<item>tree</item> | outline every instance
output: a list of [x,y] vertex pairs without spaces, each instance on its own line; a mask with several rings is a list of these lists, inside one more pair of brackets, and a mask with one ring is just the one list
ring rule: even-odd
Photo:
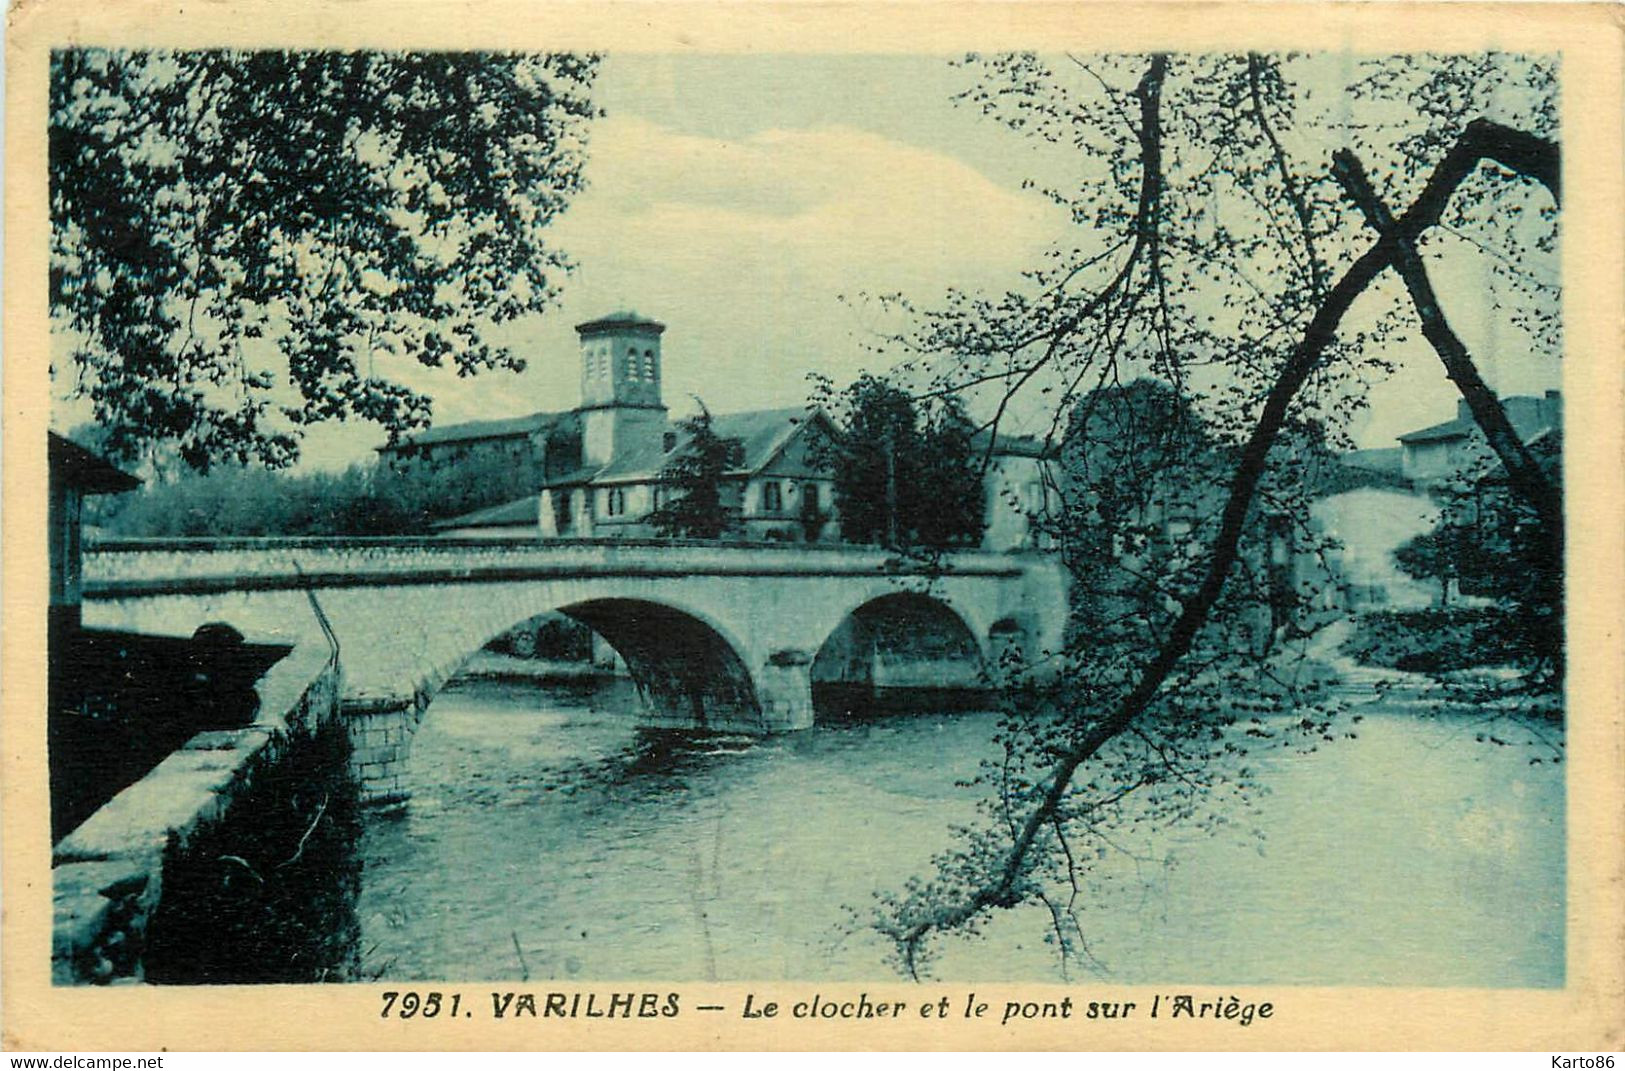
[[978,543],[984,529],[984,452],[976,450],[974,425],[959,398],[950,396],[925,415],[921,432],[917,472],[908,497],[914,538],[924,547],[936,549]]
[[684,441],[662,470],[659,488],[667,500],[649,515],[648,520],[662,537],[718,539],[739,528],[739,512],[724,501],[725,475],[743,463],[743,444],[737,439],[719,437],[714,430],[712,414],[697,398],[700,412],[679,424]]
[[[1052,478],[1061,507],[1052,523],[1074,578],[1073,641],[1052,661],[1053,680],[1015,677],[992,758],[983,768],[984,822],[964,831],[927,877],[884,899],[877,923],[895,942],[901,968],[918,974],[940,934],[976,932],[994,911],[1030,903],[1047,909],[1063,957],[1088,950],[1075,908],[1087,900],[1088,860],[1112,851],[1114,826],[1141,821],[1230,821],[1222,805],[1254,790],[1251,749],[1282,744],[1312,748],[1336,736],[1335,713],[1305,655],[1315,620],[1300,612],[1291,647],[1249,642],[1261,623],[1276,632],[1282,595],[1304,611],[1321,601],[1312,581],[1278,584],[1272,565],[1281,556],[1318,555],[1302,468],[1318,464],[1317,435],[1346,448],[1348,418],[1366,404],[1361,384],[1388,371],[1382,344],[1417,323],[1477,420],[1545,549],[1561,548],[1560,496],[1511,429],[1434,297],[1422,245],[1439,236],[1492,252],[1494,270],[1516,272],[1553,249],[1559,180],[1554,69],[1548,61],[1505,55],[1376,59],[1345,80],[1323,57],[1246,55],[1039,58],[1031,55],[969,58],[985,76],[963,99],[1022,134],[1064,149],[1077,162],[1075,181],[1047,189],[1082,228],[1005,295],[953,293],[936,309],[890,298],[914,323],[890,341],[932,377],[928,392],[986,399],[993,431],[1024,395],[1040,394],[1067,459]],[[1135,376],[1151,376],[1202,418],[1200,433],[1152,440],[1163,453],[1153,482],[1136,470],[1137,449],[1113,453],[1113,426],[1077,419],[1078,403]],[[1555,288],[1525,279],[1510,287],[1522,293],[1533,346],[1556,357]],[[1157,560],[1134,540],[1163,489],[1184,495],[1194,513],[1160,529]],[[1347,313],[1391,269],[1411,307],[1394,302],[1362,324]],[[1365,159],[1381,164],[1382,188],[1367,175]],[[1149,430],[1179,426],[1173,410]]]
[[1479,555],[1480,549],[1469,528],[1445,518],[1435,528],[1413,538],[1395,550],[1394,558],[1401,571],[1415,579],[1436,581],[1439,585],[1439,606],[1449,604],[1451,583],[1476,570],[1473,559]]
[[[834,492],[844,540],[878,544],[892,548],[915,547],[938,549],[979,539],[983,524],[982,455],[974,448],[974,427],[957,397],[937,399],[933,409],[923,417],[910,393],[885,379],[865,372],[843,391],[834,407],[840,415],[841,439],[824,445],[820,459],[834,470]],[[834,392],[827,382],[820,381],[814,387],[823,402]]]
[[570,262],[544,239],[546,229],[580,189],[596,57],[572,55],[278,51],[136,51],[74,48],[53,52],[50,80],[50,307],[65,357],[54,371],[91,405],[115,455],[126,461],[168,443],[195,470],[227,459],[283,467],[297,459],[302,429],[321,421],[355,417],[379,423],[393,436],[428,423],[430,399],[394,377],[403,361],[436,368],[450,364],[461,377],[488,368],[521,369],[522,359],[485,336],[483,326],[542,311],[552,303]]

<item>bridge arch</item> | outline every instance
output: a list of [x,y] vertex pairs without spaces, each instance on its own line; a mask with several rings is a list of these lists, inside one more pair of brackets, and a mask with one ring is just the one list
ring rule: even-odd
[[641,726],[761,732],[765,727],[757,675],[752,673],[747,648],[710,614],[672,599],[608,595],[599,587],[551,584],[502,592],[488,588],[483,599],[447,601],[445,627],[418,633],[422,645],[405,694],[396,690],[373,697],[355,696],[345,701],[364,799],[373,804],[396,804],[411,798],[405,777],[413,739],[439,692],[486,644],[518,624],[552,611],[582,622],[609,643],[625,661],[643,708],[634,715]]
[[645,714],[664,724],[697,728],[718,724],[734,728],[755,727],[761,718],[746,647],[710,614],[675,600],[560,592],[548,599],[495,598],[464,628],[442,630],[422,661],[414,685],[414,704],[420,711],[427,707],[439,690],[491,641],[521,623],[548,613],[558,613],[588,626],[620,654],[647,707]]
[[919,592],[893,591],[870,598],[852,610],[831,630],[812,661],[810,675],[815,715],[820,721],[841,719],[869,709],[931,709],[963,705],[984,695],[988,683],[987,640],[965,614],[943,597]]
[[588,626],[620,653],[650,715],[663,722],[690,727],[757,725],[761,719],[752,674],[739,645],[727,637],[721,627],[699,615],[656,602],[621,598],[600,598],[558,607],[557,611]]

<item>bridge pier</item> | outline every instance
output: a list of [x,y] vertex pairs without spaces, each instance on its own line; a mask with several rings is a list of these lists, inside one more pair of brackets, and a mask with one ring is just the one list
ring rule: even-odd
[[756,693],[764,728],[771,732],[798,730],[812,727],[814,723],[811,671],[813,655],[799,649],[783,649],[770,655],[757,675]]
[[425,704],[420,697],[385,696],[375,697],[346,697],[341,707],[347,722],[352,746],[352,768],[360,783],[361,803],[370,806],[387,806],[405,803],[411,796],[405,786],[403,777],[412,737],[422,719]]

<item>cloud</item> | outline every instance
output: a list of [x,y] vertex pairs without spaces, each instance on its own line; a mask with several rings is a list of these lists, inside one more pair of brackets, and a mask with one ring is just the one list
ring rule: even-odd
[[[1010,283],[1065,223],[1043,198],[999,184],[950,155],[900,143],[867,131],[841,126],[765,131],[741,141],[677,134],[636,118],[606,119],[594,133],[590,188],[559,224],[556,237],[581,265],[564,299],[569,323],[627,304],[668,322],[667,398],[694,391],[721,410],[794,402],[801,397],[803,373],[815,369],[841,378],[876,360],[861,348],[866,326],[862,311],[840,301],[840,295],[901,291],[927,302],[947,288]],[[573,340],[558,318],[535,337],[546,344],[548,365],[563,350],[573,368]]]

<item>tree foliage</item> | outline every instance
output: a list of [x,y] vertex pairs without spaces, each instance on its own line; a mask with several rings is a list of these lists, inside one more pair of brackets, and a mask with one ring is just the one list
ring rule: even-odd
[[75,48],[53,52],[50,79],[50,306],[59,338],[55,373],[90,404],[118,458],[128,461],[159,444],[173,444],[187,464],[201,471],[221,459],[283,467],[297,458],[302,428],[321,421],[355,417],[379,423],[394,436],[429,422],[430,400],[399,377],[414,364],[470,375],[484,368],[521,369],[522,359],[487,336],[484,329],[549,307],[570,264],[544,234],[580,188],[596,58],[576,55],[279,51],[134,51]]
[[994,755],[983,767],[984,819],[937,859],[933,872],[883,900],[878,925],[895,940],[901,967],[918,974],[940,934],[976,932],[996,910],[1032,903],[1046,909],[1063,960],[1089,951],[1082,921],[1096,860],[1113,852],[1124,827],[1177,820],[1233,825],[1256,789],[1253,752],[1278,745],[1313,749],[1345,732],[1314,651],[1330,602],[1327,540],[1309,522],[1317,469],[1350,445],[1349,422],[1367,403],[1365,385],[1390,373],[1388,345],[1420,329],[1506,469],[1509,489],[1533,511],[1532,539],[1561,547],[1559,496],[1514,433],[1432,293],[1433,241],[1492,258],[1490,271],[1518,277],[1502,293],[1521,297],[1534,351],[1556,357],[1556,286],[1530,269],[1553,264],[1558,176],[1554,70],[1548,59],[1514,56],[1380,58],[1343,67],[1333,56],[970,56],[981,77],[964,102],[1073,161],[1072,180],[1039,184],[1078,227],[1005,294],[951,293],[935,308],[887,298],[912,324],[890,340],[928,396],[966,396],[988,412],[992,430],[1019,410],[1047,420],[1052,533],[1073,576],[1073,621],[1065,650],[1007,660],[1008,692]]
[[[1435,492],[1443,507],[1438,524],[1395,550],[1395,562],[1406,575],[1439,583],[1441,609],[1450,602],[1451,592],[1488,606],[1471,620],[1471,643],[1463,644],[1457,658],[1442,658],[1421,669],[1439,676],[1452,696],[1486,707],[1514,695],[1528,701],[1531,713],[1560,720],[1562,685],[1565,671],[1563,566],[1539,506],[1515,492],[1504,470],[1492,465],[1445,482]],[[1561,487],[1561,458],[1549,438],[1542,468],[1552,486]],[[1510,667],[1517,671],[1513,678],[1457,673],[1480,666]],[[1418,644],[1425,647],[1428,637],[1416,636]]]
[[835,497],[844,540],[901,548],[940,549],[977,541],[984,525],[983,453],[975,449],[975,427],[958,398],[947,395],[923,412],[909,392],[886,380],[865,372],[835,398],[830,384],[820,381],[814,387],[820,401],[835,410],[842,434],[839,442],[825,443],[820,460],[833,468]]
[[717,539],[738,529],[740,522],[738,511],[724,500],[725,474],[743,464],[743,445],[739,440],[716,435],[710,412],[701,401],[698,413],[680,423],[683,443],[662,470],[659,486],[665,500],[647,518],[660,536],[701,539]]
[[535,494],[535,473],[507,458],[477,456],[445,465],[395,468],[380,464],[354,465],[340,472],[291,473],[272,471],[253,465],[219,464],[206,473],[191,473],[126,494],[95,498],[87,503],[87,521],[111,535],[135,537],[290,536],[333,535],[379,536],[429,534],[432,522]]

